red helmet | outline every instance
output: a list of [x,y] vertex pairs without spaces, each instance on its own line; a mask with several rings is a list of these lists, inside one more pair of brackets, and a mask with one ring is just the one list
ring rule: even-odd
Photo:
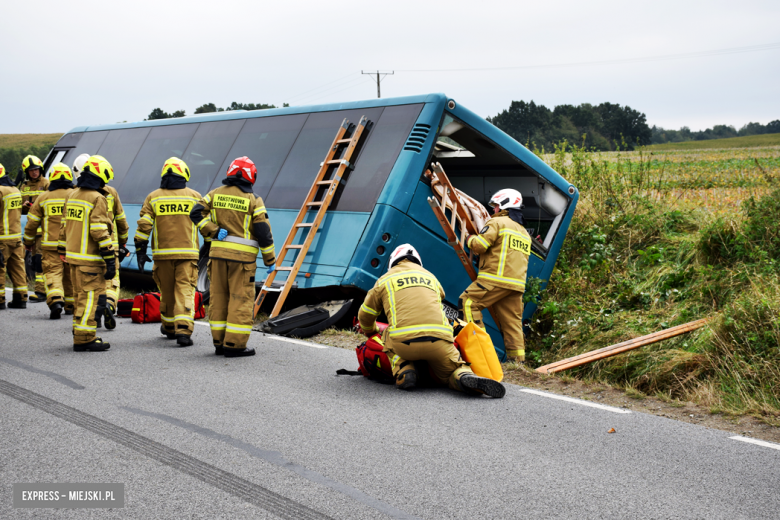
[[231,163],[227,171],[227,177],[236,176],[240,176],[254,185],[257,175],[257,169],[253,161],[245,156],[236,159]]

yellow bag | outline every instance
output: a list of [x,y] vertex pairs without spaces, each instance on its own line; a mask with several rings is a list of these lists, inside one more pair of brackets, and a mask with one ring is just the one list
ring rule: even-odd
[[456,340],[462,356],[465,361],[471,364],[472,371],[478,376],[488,378],[500,382],[503,378],[503,371],[499,360],[491,339],[489,335],[481,328],[470,321],[457,335]]

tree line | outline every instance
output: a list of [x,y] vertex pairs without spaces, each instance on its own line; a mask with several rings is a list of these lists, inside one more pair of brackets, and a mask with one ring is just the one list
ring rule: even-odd
[[565,140],[571,143],[583,144],[586,148],[603,151],[633,149],[638,146],[669,142],[712,139],[771,133],[780,133],[780,119],[764,125],[757,123],[748,123],[739,130],[727,125],[716,125],[711,129],[695,132],[686,127],[676,130],[667,130],[657,126],[649,127],[646,120],[646,115],[630,107],[606,102],[596,105],[586,103],[578,105],[559,105],[551,109],[531,101],[512,101],[509,108],[486,120],[528,147],[552,150],[555,145]]
[[[250,111],[257,110],[279,108],[273,104],[257,103],[241,103],[233,102],[227,108],[218,107],[213,103],[206,103],[195,109],[194,114],[200,114],[229,111],[244,110]],[[155,120],[182,117],[186,116],[185,110],[177,110],[171,113],[167,113],[160,108],[154,108],[145,120]],[[288,107],[289,103],[284,103],[282,107]]]

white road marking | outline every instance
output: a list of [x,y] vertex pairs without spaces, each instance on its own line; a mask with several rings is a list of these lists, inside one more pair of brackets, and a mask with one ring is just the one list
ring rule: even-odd
[[601,409],[615,413],[628,414],[632,413],[632,411],[599,404],[579,399],[572,398],[535,390],[529,389],[520,389],[523,392],[541,396],[573,403],[576,404]]
[[739,436],[728,437],[731,439],[753,444],[773,449],[780,450],[780,445],[772,443],[751,438],[747,437]]
[[[324,349],[329,348],[328,346],[299,340],[292,339],[276,335],[262,333],[264,337],[280,341],[298,344],[309,347],[313,348]],[[209,326],[208,322],[196,321],[193,323],[205,326]]]

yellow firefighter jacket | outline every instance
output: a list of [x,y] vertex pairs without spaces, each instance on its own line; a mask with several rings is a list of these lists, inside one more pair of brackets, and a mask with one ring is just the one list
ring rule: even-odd
[[43,250],[56,250],[58,245],[63,208],[67,197],[73,190],[69,189],[60,189],[52,191],[47,191],[38,197],[27,215],[27,221],[24,232],[24,243],[31,247],[34,243],[37,229],[43,229],[43,236],[41,245]]
[[[246,193],[236,186],[220,186],[206,195],[198,202],[196,209],[200,208],[200,220],[194,219],[200,232],[208,240],[212,239],[209,258],[227,260],[245,263],[255,262],[259,251],[262,255],[265,266],[275,262],[275,250],[267,213],[263,200],[252,193]],[[256,241],[261,247],[215,239],[220,228],[227,230],[230,237]]]
[[21,221],[22,199],[19,190],[15,187],[4,186],[0,185],[0,241],[4,241],[21,240]]
[[195,204],[201,199],[201,195],[196,191],[189,188],[181,189],[157,189],[147,196],[142,207],[134,240],[148,242],[151,234],[152,252],[155,261],[160,260],[188,259],[195,260],[199,259],[199,243],[196,227],[189,216]]
[[112,242],[115,250],[119,247],[119,244],[126,244],[128,239],[129,232],[129,228],[120,198],[116,189],[106,184],[103,189],[106,193],[106,197],[108,208],[108,215],[114,225],[114,231],[112,234]]
[[423,337],[433,337],[453,342],[453,331],[442,308],[442,303],[445,293],[435,276],[417,264],[408,260],[401,260],[376,282],[375,286],[369,291],[359,311],[358,316],[361,328],[367,332],[376,330],[375,324],[377,316],[384,310],[389,322],[389,327],[384,333],[384,340],[391,338],[395,341],[403,341]]
[[467,245],[473,252],[480,255],[478,279],[488,282],[495,286],[523,292],[525,288],[528,260],[531,253],[531,239],[524,227],[514,221],[508,216],[508,212],[504,210],[493,216],[479,234],[469,237]]
[[[20,188],[23,203],[28,202],[34,204],[37,198],[44,193],[45,193],[50,183],[48,179],[44,178],[42,174],[37,180],[27,179],[24,181]],[[27,215],[30,209],[22,205],[22,215]],[[41,236],[43,233],[42,228],[39,226],[36,231],[36,236]]]
[[58,250],[61,254],[64,250],[67,261],[72,265],[103,265],[104,261],[100,249],[112,250],[112,243],[111,234],[113,226],[107,210],[108,205],[105,194],[102,190],[96,190],[77,188],[70,192],[63,209],[63,217],[58,244]]

